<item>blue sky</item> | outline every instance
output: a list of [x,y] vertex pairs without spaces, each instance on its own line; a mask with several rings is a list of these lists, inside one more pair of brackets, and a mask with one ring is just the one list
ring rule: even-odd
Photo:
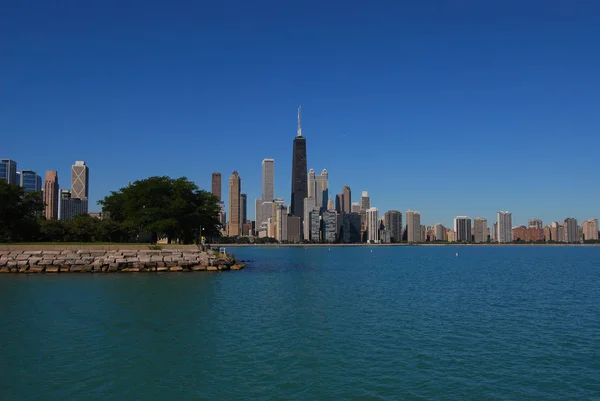
[[600,2],[531,1],[329,2],[316,1],[128,2],[32,1],[7,4],[0,15],[0,156],[17,160],[19,169],[58,170],[62,189],[70,187],[70,165],[84,159],[90,167],[90,198],[94,202],[131,181],[154,175],[186,176],[208,190],[212,171],[222,172],[225,198],[229,174],[237,169],[249,201],[249,216],[254,216],[253,200],[260,196],[261,159],[275,158],[276,194],[289,202],[292,142],[296,132],[296,108],[302,104],[309,168],[329,170],[331,195],[350,185],[355,199],[366,189],[378,209],[420,210],[424,224],[451,223],[454,215],[482,216],[494,221],[497,210],[511,210],[515,225],[537,216],[547,222],[572,216],[581,220],[600,216],[597,156],[600,134]]

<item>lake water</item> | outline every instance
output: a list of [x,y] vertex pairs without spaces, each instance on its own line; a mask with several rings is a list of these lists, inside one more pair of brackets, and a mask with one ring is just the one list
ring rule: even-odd
[[248,269],[232,272],[45,275],[0,275],[0,395],[1,400],[188,400],[387,400],[414,399],[513,400],[517,399],[580,400],[600,399],[600,247],[381,247],[283,248],[230,248],[238,259],[250,260]]

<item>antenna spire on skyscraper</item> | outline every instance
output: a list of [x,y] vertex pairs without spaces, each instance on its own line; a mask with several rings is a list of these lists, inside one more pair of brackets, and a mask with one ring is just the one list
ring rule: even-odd
[[301,104],[298,109],[298,123],[297,136],[300,137],[302,136],[301,119]]

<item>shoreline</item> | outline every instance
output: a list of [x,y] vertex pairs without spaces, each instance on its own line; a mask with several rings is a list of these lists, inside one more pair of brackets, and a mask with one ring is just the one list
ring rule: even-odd
[[579,244],[575,243],[529,244],[503,243],[504,244],[494,243],[411,243],[372,244],[360,243],[358,244],[209,244],[213,247],[263,247],[267,248],[290,247],[417,247],[421,246],[430,247],[450,247],[454,246],[463,247],[509,247],[513,246],[520,247],[527,247],[531,246],[538,247],[589,247],[600,246],[600,244]]

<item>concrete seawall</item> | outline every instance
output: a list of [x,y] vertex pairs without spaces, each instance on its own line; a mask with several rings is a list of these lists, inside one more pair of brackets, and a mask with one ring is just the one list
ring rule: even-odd
[[237,264],[233,258],[210,250],[205,252],[194,249],[175,249],[159,250],[137,249],[114,249],[110,250],[94,249],[79,246],[79,249],[59,249],[55,246],[49,247],[37,246],[36,250],[25,250],[18,247],[6,247],[0,248],[0,273],[60,273],[91,272],[95,273],[122,272],[209,271],[240,270],[246,266],[242,264]]

